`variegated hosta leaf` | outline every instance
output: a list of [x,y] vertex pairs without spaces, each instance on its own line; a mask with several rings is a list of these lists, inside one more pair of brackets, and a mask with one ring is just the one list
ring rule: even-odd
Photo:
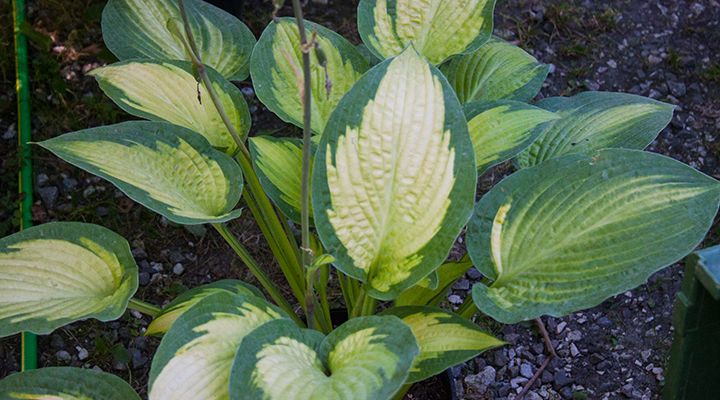
[[453,55],[473,51],[489,39],[493,28],[493,13],[496,0],[361,0],[358,9],[358,28],[361,38],[368,48],[382,59],[398,55],[411,44],[417,49],[420,54],[436,65]]
[[10,375],[0,381],[0,399],[9,400],[140,400],[140,398],[130,385],[115,375],[91,369],[84,369],[68,367],[50,367],[26,371]]
[[472,53],[457,56],[441,67],[448,80],[455,90],[462,104],[474,101],[490,101],[503,99],[521,101],[528,101],[534,98],[539,92],[549,72],[549,66],[538,62],[535,58],[520,48],[498,38],[492,38]]
[[375,298],[389,300],[416,283],[435,269],[444,261],[455,239],[471,214],[476,182],[476,171],[466,121],[456,97],[442,75],[416,53],[414,49],[409,48],[403,54],[380,64],[367,73],[343,99],[333,115],[323,136],[316,155],[313,180],[313,207],[319,235],[327,250],[336,257],[335,266],[348,275],[368,283],[369,293]]
[[[285,121],[303,127],[303,81],[301,43],[295,18],[282,18],[270,24],[264,31],[253,53],[250,66],[255,90],[259,99],[272,111]],[[316,50],[310,52],[312,92],[312,131],[318,135],[323,132],[328,119],[340,100],[368,68],[368,64],[366,60],[351,43],[336,33],[317,24],[306,21],[306,29],[317,34],[315,39],[325,55],[327,62],[327,73],[318,60]]]
[[358,51],[365,59],[368,63],[369,67],[372,67],[383,61],[376,56],[364,43],[362,43],[355,46]]
[[468,258],[457,262],[448,262],[440,266],[435,272],[437,276],[437,283],[434,288],[430,286],[416,285],[402,292],[395,300],[395,306],[426,305],[437,305],[440,301],[445,299],[447,293],[453,283],[463,276],[472,265]]
[[4,238],[0,240],[0,338],[22,331],[46,334],[61,326],[80,320],[91,318],[107,321],[119,318],[125,310],[129,299],[137,289],[138,283],[137,268],[128,244],[121,236],[101,226],[74,222],[56,222],[36,226]]
[[569,98],[561,97],[546,98],[538,102],[537,106],[558,114],[562,118],[553,123],[529,148],[518,157],[517,162],[522,167],[532,166],[545,160],[572,153],[591,152],[598,149],[611,148],[643,149],[653,141],[659,133],[672,119],[674,106],[643,97],[629,94],[605,92],[585,92]]
[[[183,61],[151,60],[137,60],[119,62],[90,72],[97,80],[102,89],[117,105],[130,114],[156,121],[166,121],[192,130],[201,134],[215,147],[231,155],[237,150],[237,145],[228,131],[203,84],[199,85],[193,75],[191,63]],[[231,122],[241,135],[246,136],[251,123],[248,107],[240,90],[209,67],[207,72],[215,90]],[[198,89],[201,95],[198,100]]]
[[[258,136],[250,138],[250,150],[255,168],[263,188],[268,196],[286,216],[296,222],[300,222],[301,216],[302,156],[302,140],[291,138],[277,138],[269,136]],[[312,160],[310,170],[312,173]]]
[[559,316],[596,305],[609,297],[640,285],[653,273],[681,259],[698,245],[710,227],[720,202],[720,183],[682,163],[660,155],[635,150],[607,149],[590,154],[574,154],[546,161],[534,167],[519,171],[496,186],[478,203],[468,228],[468,251],[477,268],[494,281],[490,287],[477,283],[473,289],[473,297],[480,310],[504,324],[532,319],[544,314]]
[[365,400],[388,399],[404,384],[413,360],[418,353],[418,347],[410,328],[395,316],[372,316],[352,319],[336,329],[323,339],[317,332],[300,329],[290,321],[273,321],[257,329],[244,339],[237,354],[230,384],[232,400],[295,400],[340,399]]
[[504,343],[485,332],[471,322],[455,314],[436,307],[428,307],[413,306],[409,307],[397,307],[386,310],[381,315],[393,315],[398,317],[410,327],[420,348],[420,353],[415,359],[406,383],[418,382],[438,374],[447,369],[470,359],[487,350],[503,345]]
[[227,155],[214,149],[201,135],[181,127],[164,122],[131,121],[118,124],[88,129],[62,135],[39,144],[71,164],[110,181],[131,198],[174,222],[182,224],[197,224],[226,221],[238,217],[241,210],[233,210],[240,198],[242,187],[242,176],[239,166]]
[[264,298],[262,292],[253,286],[238,280],[227,279],[196,287],[186,291],[181,294],[163,308],[162,312],[154,318],[147,328],[145,335],[154,335],[163,334],[167,332],[178,317],[184,313],[194,305],[203,299],[217,293],[224,293],[237,294],[249,296],[255,296],[259,298]]
[[493,166],[514,157],[531,145],[548,126],[548,122],[559,118],[556,114],[521,102],[503,100],[488,102],[475,102],[465,105],[465,112],[468,122],[468,128],[474,149],[477,167],[480,173]]
[[433,290],[437,289],[439,282],[439,278],[437,270],[432,272],[425,277],[421,280],[415,285],[426,289]]
[[149,400],[166,400],[229,399],[228,391],[231,367],[240,344],[253,330],[270,321],[287,317],[284,313],[264,300],[255,296],[235,295],[228,293],[217,293],[203,299],[180,316],[163,338],[152,362],[149,380]]
[[[176,0],[109,0],[103,11],[102,22],[103,39],[108,48],[121,60],[140,58],[159,60],[169,59],[190,61],[181,15]],[[184,0],[185,6],[199,54],[204,64],[218,71],[221,75],[230,80],[242,80],[248,77],[250,56],[256,41],[251,31],[238,19],[224,11],[201,0]]]

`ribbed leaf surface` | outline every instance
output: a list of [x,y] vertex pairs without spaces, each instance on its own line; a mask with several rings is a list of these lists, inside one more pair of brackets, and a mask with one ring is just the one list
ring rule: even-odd
[[[93,70],[90,74],[96,78],[103,91],[121,108],[132,115],[156,121],[166,121],[176,125],[182,126],[201,134],[215,147],[230,154],[235,154],[237,146],[218,113],[204,85],[199,85],[193,75],[191,62],[178,61],[128,60]],[[251,120],[247,104],[240,90],[209,67],[207,71],[214,88],[231,122],[238,132],[245,137],[250,129]]]
[[717,211],[720,198],[720,183],[682,163],[660,155],[635,150],[607,149],[588,155],[578,154],[561,157],[518,172],[498,184],[478,203],[468,228],[468,251],[477,268],[494,281],[490,286],[475,284],[472,295],[479,309],[502,323],[513,323],[545,315],[560,316],[597,305],[607,298],[640,285],[653,273],[679,260],[693,250],[705,236]]
[[406,380],[412,361],[418,353],[418,348],[410,328],[394,315],[354,318],[340,326],[323,339],[322,335],[315,331],[301,330],[290,321],[273,321],[259,328],[245,338],[237,354],[230,383],[232,400],[295,400],[340,399],[365,400],[388,399],[397,391]]
[[203,299],[217,293],[224,293],[237,294],[249,296],[255,296],[259,298],[264,298],[263,293],[253,286],[241,281],[228,279],[218,281],[208,284],[199,286],[186,291],[181,294],[163,308],[162,312],[154,318],[146,330],[145,335],[156,335],[166,333],[171,327],[177,318],[193,306]]
[[368,283],[371,295],[380,299],[391,299],[429,274],[444,261],[455,239],[471,214],[476,178],[475,164],[465,118],[452,90],[439,72],[410,48],[400,56],[383,62],[367,73],[343,99],[330,121],[316,153],[313,181],[313,206],[316,225],[323,244],[336,259],[335,266],[347,274]]
[[498,38],[492,38],[472,53],[457,56],[445,64],[441,68],[463,104],[474,101],[512,100],[521,101],[528,101],[532,99],[538,94],[549,71],[549,66],[538,62],[535,58],[520,48]]
[[[253,82],[258,98],[272,111],[285,121],[303,127],[303,89],[302,54],[299,35],[295,20],[291,18],[283,18],[270,24],[263,33],[253,53],[251,61],[251,71]],[[319,134],[323,132],[328,119],[340,100],[368,68],[368,63],[359,51],[349,42],[341,36],[317,24],[306,21],[306,29],[316,34],[315,40],[325,55],[327,63],[327,70],[319,63],[316,50],[310,51],[312,92],[312,116],[311,120],[313,133]]]
[[515,157],[533,143],[544,131],[549,126],[548,122],[559,118],[556,114],[521,102],[503,100],[490,102],[475,102],[465,105],[465,112],[468,122],[468,128],[473,144],[478,172],[481,173],[492,166]]
[[415,359],[407,381],[409,383],[421,381],[438,374],[445,370],[468,360],[489,349],[503,345],[504,343],[485,332],[471,322],[455,314],[436,307],[397,307],[386,310],[381,315],[393,315],[398,317],[410,327],[420,348],[420,353]]
[[53,222],[30,228],[0,240],[0,338],[22,331],[46,334],[61,326],[80,320],[91,318],[107,321],[119,318],[125,310],[129,299],[135,292],[138,284],[137,269],[128,244],[122,237],[107,229],[96,225],[72,222]]
[[473,51],[489,39],[493,28],[493,15],[495,0],[457,0],[449,1],[427,0],[361,0],[358,9],[358,30],[363,41],[374,54],[383,59],[398,55],[411,43],[420,54],[436,65],[453,55]]
[[[287,217],[299,223],[301,219],[302,154],[302,140],[290,138],[278,138],[267,136],[256,136],[249,140],[252,159],[262,186],[268,196]],[[312,161],[310,172],[312,173]]]
[[13,374],[0,381],[0,399],[9,400],[140,400],[140,398],[130,385],[115,375],[90,369],[85,369],[66,367],[50,367]]
[[644,97],[621,93],[599,92],[585,92],[569,98],[561,97],[546,98],[538,102],[537,106],[556,113],[561,117],[536,141],[516,159],[520,167],[525,167],[534,165],[546,160],[567,154],[589,152],[605,148],[624,148],[641,150],[650,144],[672,119],[674,106]]
[[241,210],[232,210],[239,200],[242,188],[242,176],[239,166],[227,155],[214,149],[201,135],[178,126],[159,122],[131,121],[118,124],[94,128],[66,134],[40,143],[44,147],[69,163],[108,180],[134,200],[174,222],[182,224],[197,224],[226,221],[238,217]]
[[[102,22],[103,39],[108,48],[121,60],[140,58],[159,60],[191,60],[188,51],[183,24],[176,0],[109,0],[103,11]],[[229,80],[242,80],[248,77],[250,56],[256,41],[251,31],[238,19],[224,11],[201,0],[185,0],[185,5],[194,38],[203,63],[213,68]]]
[[218,293],[203,299],[188,310],[177,319],[170,330],[163,338],[152,363],[149,381],[150,389],[149,400],[167,400],[228,399],[230,371],[238,348],[243,339],[254,330],[267,322],[286,317],[281,311],[264,300],[254,296],[235,295],[228,293]]

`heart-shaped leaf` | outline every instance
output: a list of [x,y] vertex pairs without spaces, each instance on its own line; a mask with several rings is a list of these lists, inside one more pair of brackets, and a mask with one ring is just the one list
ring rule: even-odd
[[585,92],[569,98],[561,97],[546,98],[538,102],[536,106],[557,113],[561,118],[553,123],[530,147],[516,159],[520,167],[531,166],[552,158],[574,153],[588,153],[605,148],[614,148],[643,149],[653,141],[659,133],[672,119],[674,106],[644,97],[622,93],[598,92]]
[[[103,11],[102,20],[103,39],[107,47],[121,60],[140,58],[159,60],[182,60],[191,61],[182,20],[176,0],[109,0]],[[185,0],[184,2],[198,51],[203,63],[218,71],[221,75],[230,80],[242,80],[248,77],[250,56],[256,41],[251,31],[238,19],[224,11],[201,0]]]
[[228,155],[216,150],[199,134],[178,126],[161,122],[129,121],[119,124],[88,129],[67,134],[39,143],[44,147],[69,163],[108,180],[134,200],[174,222],[188,225],[225,221],[238,217],[241,210],[232,210],[239,201],[242,189],[242,176],[239,166]]
[[125,310],[129,299],[136,291],[138,284],[137,267],[125,239],[110,230],[97,225],[72,222],[55,222],[29,228],[0,240],[0,338],[25,330],[46,335],[61,326],[80,320],[91,318],[107,321],[119,318]]
[[405,382],[413,360],[418,353],[418,347],[410,328],[394,315],[354,318],[340,326],[323,339],[317,332],[300,329],[289,321],[273,321],[257,329],[244,339],[237,354],[230,383],[232,400],[294,400],[339,399],[366,400],[389,399]]
[[560,118],[556,114],[521,102],[503,100],[490,102],[475,102],[465,105],[465,112],[468,122],[468,128],[474,149],[477,167],[480,173],[491,167],[514,157],[531,145],[549,126],[549,122]]
[[314,215],[319,235],[325,247],[336,259],[335,266],[345,273],[368,284],[370,296],[385,300],[392,299],[433,271],[445,260],[454,241],[471,214],[475,191],[476,175],[472,145],[467,130],[467,124],[457,99],[442,75],[410,48],[400,56],[383,62],[365,74],[343,99],[332,116],[319,144],[314,166],[312,195]]
[[454,57],[441,68],[463,104],[474,101],[513,100],[525,102],[534,98],[539,92],[549,72],[549,65],[538,63],[535,58],[520,48],[498,38],[493,37],[474,52]]
[[130,385],[115,375],[91,369],[84,369],[68,367],[50,367],[26,371],[10,375],[0,381],[0,399],[7,400],[25,400],[29,399],[44,400],[140,400],[140,398]]
[[269,321],[286,317],[284,313],[264,300],[254,296],[235,295],[226,292],[214,294],[203,299],[180,316],[163,338],[152,362],[149,381],[150,389],[149,400],[167,400],[228,399],[228,393],[230,372],[238,347],[245,337],[255,329]]
[[430,286],[416,285],[402,292],[395,300],[395,306],[428,305],[436,305],[446,298],[447,293],[453,283],[463,276],[472,266],[472,262],[467,257],[457,262],[447,262],[440,266],[435,272],[437,276],[437,283],[434,287]]
[[532,319],[544,314],[559,316],[596,305],[607,298],[640,285],[653,273],[681,259],[698,245],[710,227],[720,202],[720,183],[688,166],[664,156],[635,150],[607,149],[589,155],[576,154],[546,161],[534,167],[519,171],[496,186],[477,204],[467,232],[468,251],[477,269],[495,281],[489,286],[475,284],[472,295],[479,309],[504,324]]
[[426,307],[413,306],[409,307],[396,307],[384,311],[381,315],[393,315],[398,317],[410,327],[420,348],[420,352],[415,359],[406,383],[419,382],[440,373],[445,370],[468,360],[489,349],[503,345],[503,342],[486,333],[473,323],[455,314],[436,307]]
[[[270,24],[264,31],[253,53],[251,61],[251,72],[254,87],[258,97],[266,106],[283,120],[299,127],[303,127],[303,83],[301,42],[295,20],[291,18],[282,18]],[[306,21],[306,28],[317,35],[315,39],[327,61],[326,68],[318,61],[317,50],[310,51],[310,62],[312,87],[311,120],[313,132],[319,134],[323,132],[328,119],[340,100],[368,68],[368,63],[352,44],[336,33],[312,22]]]
[[253,163],[263,188],[268,196],[287,217],[299,223],[301,218],[302,155],[302,140],[293,138],[277,138],[269,136],[256,136],[249,139]]
[[398,55],[411,44],[417,49],[419,53],[435,65],[439,64],[450,56],[475,50],[489,39],[493,28],[493,15],[495,0],[420,1],[416,0],[361,0],[358,9],[358,29],[362,40],[372,52],[382,59]]
[[[93,70],[89,73],[96,78],[101,88],[117,105],[130,114],[155,121],[166,121],[189,129],[202,134],[214,147],[233,155],[237,150],[237,145],[228,131],[203,84],[199,85],[193,75],[191,63],[183,61],[151,60],[128,60]],[[208,75],[230,121],[241,135],[246,136],[250,128],[251,120],[248,107],[240,90],[212,69],[207,68]]]
[[224,292],[224,293],[237,294],[248,296],[254,296],[265,299],[263,293],[253,286],[238,280],[227,279],[196,287],[186,291],[181,294],[163,308],[162,312],[155,317],[146,330],[145,335],[157,335],[166,333],[171,327],[177,318],[193,306],[203,299],[214,294]]

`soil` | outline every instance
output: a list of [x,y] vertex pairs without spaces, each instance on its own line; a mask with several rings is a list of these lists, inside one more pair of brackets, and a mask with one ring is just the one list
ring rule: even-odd
[[[497,6],[495,34],[518,44],[553,68],[540,96],[571,95],[584,90],[622,91],[648,96],[677,105],[675,118],[650,147],[720,179],[718,158],[720,125],[720,6],[717,0],[610,0],[602,2],[575,0],[504,0]],[[596,308],[562,318],[544,319],[560,356],[553,361],[525,399],[659,399],[672,335],[671,319],[672,303],[682,278],[682,266],[676,265],[654,275],[646,285],[607,301]],[[33,215],[35,224],[56,220],[92,222],[103,225],[128,238],[141,271],[139,298],[162,305],[187,288],[224,278],[254,280],[214,231],[186,230],[144,209],[105,182],[72,167],[38,148],[33,156],[36,176]],[[28,13],[31,48],[33,139],[38,141],[67,132],[131,119],[103,95],[87,71],[115,60],[102,43],[99,21],[104,0],[30,0]],[[120,320],[108,323],[86,321],[69,325],[39,339],[40,366],[69,365],[106,370],[123,377],[144,396],[150,361],[159,340],[141,336],[150,319],[130,311]],[[512,399],[545,358],[541,340],[532,324],[505,326],[480,318],[478,322],[510,344],[486,354],[452,369],[460,399]],[[18,230],[16,122],[10,0],[0,0],[0,207],[0,237]],[[308,4],[307,16],[359,44],[355,21],[356,1],[330,0],[329,5]],[[272,256],[248,212],[230,226],[263,267],[280,277]],[[283,123],[258,102],[249,82],[241,84],[253,114],[253,134],[270,132],[295,136],[298,130]],[[258,37],[270,17],[270,2],[254,0],[239,2],[237,13]],[[0,339],[0,378],[19,370],[19,339]],[[480,275],[472,269],[454,288],[447,305],[458,305]],[[512,170],[505,164],[483,175],[479,187],[482,194]],[[408,395],[414,399],[447,398],[429,390]],[[718,244],[717,223],[703,246]],[[286,6],[280,15],[291,15]]]
[[447,373],[443,373],[413,385],[405,396],[405,400],[454,400],[455,398],[451,387],[454,383],[452,375]]

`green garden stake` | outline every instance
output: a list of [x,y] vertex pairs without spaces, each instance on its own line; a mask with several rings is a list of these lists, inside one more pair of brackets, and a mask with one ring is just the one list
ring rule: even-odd
[[[14,24],[14,37],[16,61],[16,84],[18,111],[18,144],[21,161],[19,181],[19,190],[22,196],[21,209],[21,229],[26,229],[32,225],[33,181],[30,149],[31,133],[30,98],[28,74],[27,51],[27,44],[25,36],[21,31],[21,27],[25,21],[25,0],[15,0],[13,4]],[[37,368],[37,337],[30,333],[22,333],[22,345],[21,366],[23,371]]]
[[667,377],[668,379],[664,392],[664,398],[668,400],[690,400],[717,399],[720,395],[716,382],[720,381],[720,245],[691,254],[686,260],[685,276],[680,293],[678,293],[674,309],[673,322],[675,331]]

